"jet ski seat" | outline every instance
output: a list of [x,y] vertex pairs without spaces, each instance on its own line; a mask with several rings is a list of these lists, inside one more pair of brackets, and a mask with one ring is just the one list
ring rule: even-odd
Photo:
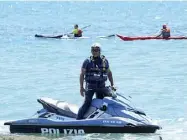
[[78,111],[78,107],[76,105],[67,103],[68,102],[56,100],[49,98],[40,98],[42,99],[38,99],[37,101],[42,104],[44,109],[48,110],[50,112],[55,113],[59,115],[65,116],[73,118],[76,118]]

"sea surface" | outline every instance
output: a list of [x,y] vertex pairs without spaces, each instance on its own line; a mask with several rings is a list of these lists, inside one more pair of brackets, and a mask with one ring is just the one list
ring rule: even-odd
[[[129,36],[147,36],[154,35],[159,31],[163,24],[167,24],[171,29],[172,36],[187,36],[187,2],[178,1],[172,2],[160,1],[138,2],[91,2],[87,1],[81,2],[52,2],[6,2],[0,1],[0,104],[0,139],[7,140],[14,139],[47,140],[51,139],[60,140],[65,139],[69,140],[74,139],[78,140],[87,139],[93,139],[102,140],[106,139],[131,140],[159,140],[161,136],[163,140],[187,140],[187,40],[150,40],[125,42],[116,37],[101,39],[96,36],[105,36],[118,33],[119,34]],[[134,104],[138,107],[143,109],[152,119],[158,122],[162,129],[153,134],[91,134],[80,136],[59,136],[61,137],[20,134],[10,134],[8,127],[3,125],[5,121],[27,118],[31,116],[42,107],[37,101],[38,98],[44,97],[48,97],[67,101],[71,103],[75,103],[79,106],[84,102],[79,92],[79,77],[81,65],[86,58],[90,56],[90,47],[93,42],[98,42],[102,44],[102,53],[109,61],[113,74],[115,85],[120,93],[126,96],[131,96]],[[33,37],[36,34],[57,35],[71,32],[73,28],[74,24],[79,24],[79,28],[91,25],[83,30],[84,36],[91,38],[70,40],[64,39],[41,39]]]

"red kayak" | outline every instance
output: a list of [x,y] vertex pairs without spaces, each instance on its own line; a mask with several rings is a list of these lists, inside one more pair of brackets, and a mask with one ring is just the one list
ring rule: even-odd
[[153,39],[164,40],[168,40],[173,39],[178,40],[187,39],[187,37],[182,36],[174,37],[165,38],[159,37],[150,36],[140,37],[130,37],[119,35],[117,34],[118,37],[124,41],[128,41],[141,40],[149,40]]

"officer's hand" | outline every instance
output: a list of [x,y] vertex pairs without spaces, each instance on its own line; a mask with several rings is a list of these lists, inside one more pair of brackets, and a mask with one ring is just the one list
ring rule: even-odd
[[114,91],[118,90],[117,89],[116,87],[112,86],[111,85],[111,89]]
[[81,86],[80,91],[81,96],[85,97],[84,96],[84,92],[87,91],[82,87]]

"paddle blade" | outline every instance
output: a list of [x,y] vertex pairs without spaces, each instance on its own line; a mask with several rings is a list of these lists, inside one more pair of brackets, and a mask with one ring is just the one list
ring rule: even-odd
[[113,35],[109,35],[106,37],[115,37],[115,34],[111,34]]

